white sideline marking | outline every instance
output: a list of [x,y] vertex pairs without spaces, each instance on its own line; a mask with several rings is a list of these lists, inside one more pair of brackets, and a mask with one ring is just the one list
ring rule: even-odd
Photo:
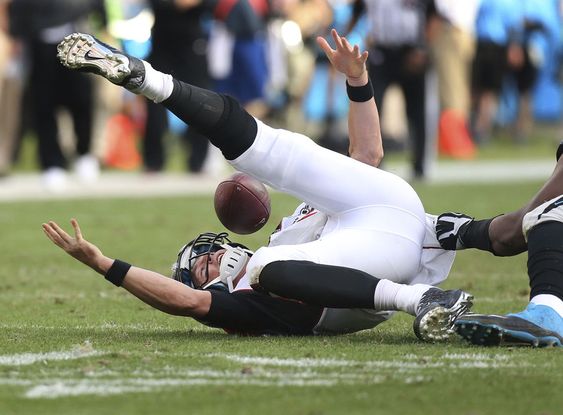
[[0,366],[16,366],[31,365],[38,362],[53,361],[71,360],[95,356],[103,354],[103,353],[94,350],[87,340],[84,344],[70,351],[58,351],[42,353],[28,353],[8,355],[0,355]]
[[15,366],[30,365],[38,362],[49,361],[71,360],[94,356],[102,354],[102,353],[95,351],[86,352],[76,351],[72,351],[68,352],[59,352],[37,353],[29,353],[10,355],[6,355],[0,356],[0,365],[5,366]]
[[[522,368],[530,366],[526,363],[513,363],[510,356],[499,354],[471,353],[445,353],[439,356],[426,356],[407,354],[400,360],[386,360],[365,361],[338,359],[294,359],[272,358],[231,354],[227,355],[213,354],[199,356],[201,364],[205,366],[205,358],[214,360],[218,358],[244,365],[243,369],[239,366],[234,369],[217,370],[202,368],[166,366],[155,371],[147,370],[138,370],[131,372],[120,372],[104,369],[86,373],[75,370],[57,370],[55,366],[50,366],[56,373],[56,377],[27,375],[23,376],[13,372],[8,377],[0,378],[0,385],[10,385],[25,388],[24,396],[30,399],[41,398],[55,398],[85,395],[99,395],[103,396],[130,393],[152,393],[161,389],[173,387],[204,386],[226,386],[230,385],[276,387],[326,387],[342,385],[379,384],[393,380],[408,384],[430,382],[433,375],[429,370],[435,369],[460,371],[469,369]],[[47,357],[83,357],[98,353],[92,349],[82,353],[72,352],[56,352],[31,355],[38,361]],[[173,354],[180,357],[194,357],[189,354]],[[20,363],[22,359],[9,360]],[[337,370],[332,372],[326,371],[331,368]]]
[[[448,354],[438,357],[407,355],[404,360],[362,361],[331,359],[313,359],[309,358],[301,359],[288,359],[259,357],[232,355],[208,354],[207,356],[227,359],[238,363],[254,365],[303,368],[338,367],[354,367],[376,369],[421,370],[432,368],[446,368],[450,369],[461,368],[505,368],[516,367],[520,368],[526,366],[520,363],[514,364],[509,362],[508,357],[500,355],[491,356],[479,353],[477,354]],[[411,361],[415,359],[421,362]]]
[[[166,327],[156,325],[138,324],[129,324],[125,325],[107,322],[97,325],[85,325],[63,326],[52,326],[32,324],[0,324],[0,329],[35,330],[108,330],[121,331],[125,330],[134,331],[144,331],[167,332],[173,330],[177,330],[176,328]],[[207,328],[202,327],[201,331],[207,331]],[[198,330],[195,327],[191,330]]]
[[[141,197],[184,196],[198,194],[212,194],[222,178],[230,174],[231,168],[226,168],[217,176],[187,175],[183,173],[168,173],[152,177],[134,172],[103,172],[97,182],[86,186],[71,181],[66,191],[62,193],[48,192],[41,184],[40,175],[36,173],[13,174],[3,179],[0,188],[0,203],[13,201],[89,199],[115,197]],[[553,159],[551,155],[549,158],[527,159],[525,163],[519,160],[439,161],[428,168],[428,182],[433,183],[490,183],[492,178],[497,182],[518,182],[534,180],[545,180],[551,173],[555,164]],[[391,162],[386,166],[386,170],[405,178],[410,177],[410,168],[406,162]]]
[[85,380],[77,382],[59,382],[48,385],[40,385],[32,388],[25,393],[25,397],[30,398],[55,398],[67,396],[90,395],[100,395],[104,396],[111,395],[135,392],[150,392],[167,387],[198,386],[227,386],[231,385],[256,386],[276,386],[280,387],[289,386],[333,386],[341,383],[336,380],[316,379],[309,380],[297,379],[282,379],[272,380],[250,379],[215,380],[202,378],[204,379],[166,379],[154,380],[146,379],[109,381],[91,380]]
[[453,360],[457,360],[468,361],[466,360],[481,361],[506,360],[506,361],[510,360],[509,356],[501,354],[490,355],[481,353],[447,353],[440,357],[446,359]]
[[[67,396],[90,395],[111,395],[134,392],[149,392],[168,387],[203,386],[226,386],[230,385],[255,386],[272,386],[279,387],[296,386],[323,387],[344,384],[352,385],[370,383],[368,384],[382,383],[390,378],[380,375],[371,375],[348,373],[343,374],[329,373],[306,372],[298,373],[254,371],[250,374],[245,374],[240,371],[186,370],[181,373],[182,377],[177,373],[172,377],[163,378],[161,373],[141,372],[145,377],[139,378],[107,379],[82,379],[78,380],[58,379],[47,379],[34,384],[20,379],[0,379],[0,384],[32,386],[24,395],[28,398],[55,398]],[[412,380],[408,378],[404,381],[409,384]]]

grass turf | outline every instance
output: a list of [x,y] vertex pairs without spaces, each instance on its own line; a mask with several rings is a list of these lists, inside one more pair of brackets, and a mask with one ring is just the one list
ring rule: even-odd
[[[69,229],[68,218],[79,218],[85,237],[99,245],[107,254],[167,274],[178,248],[197,233],[221,227],[210,211],[211,198],[198,198],[136,199],[3,203],[0,210],[2,261],[0,279],[0,414],[162,414],[183,412],[193,414],[362,414],[559,414],[563,405],[563,359],[560,349],[478,348],[456,341],[446,345],[420,344],[411,331],[412,317],[400,316],[376,329],[342,337],[293,338],[250,338],[229,336],[186,319],[168,316],[152,309],[104,281],[101,277],[64,254],[44,237],[39,224],[52,218]],[[504,313],[521,309],[527,302],[526,256],[498,259],[484,252],[460,252],[451,275],[444,286],[465,288],[477,296],[474,311]],[[509,211],[527,201],[541,183],[520,184],[435,186],[421,185],[417,188],[429,213],[458,209],[482,217]],[[265,240],[281,216],[295,206],[295,200],[275,193],[271,220],[262,232],[239,239],[254,249]]]

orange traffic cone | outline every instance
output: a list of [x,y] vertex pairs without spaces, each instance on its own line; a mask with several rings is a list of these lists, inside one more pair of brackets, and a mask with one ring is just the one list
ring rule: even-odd
[[131,118],[124,114],[120,113],[113,116],[108,120],[106,142],[106,148],[104,160],[106,166],[125,170],[131,170],[139,168],[141,161],[141,157],[137,148],[138,134],[138,129],[135,123]]
[[472,159],[477,155],[476,147],[468,131],[465,120],[461,114],[454,110],[444,110],[440,116],[439,125],[438,149],[440,154],[459,159]]

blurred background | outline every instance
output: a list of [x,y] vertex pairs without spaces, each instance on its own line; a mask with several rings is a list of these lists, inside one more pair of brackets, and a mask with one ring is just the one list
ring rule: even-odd
[[162,177],[174,177],[173,188],[185,180],[213,182],[230,171],[217,149],[163,108],[92,75],[69,71],[56,60],[56,44],[74,31],[88,32],[134,56],[148,60],[154,67],[186,82],[236,96],[253,115],[273,125],[304,133],[323,146],[345,153],[347,149],[347,102],[344,79],[333,70],[314,40],[318,36],[328,37],[332,27],[370,53],[368,65],[381,117],[386,156],[382,167],[413,181],[443,181],[449,178],[545,178],[553,168],[555,147],[563,138],[563,30],[563,0],[87,0],[0,0],[0,195],[23,193],[64,195],[73,192],[99,192],[120,180],[129,188],[138,183],[141,192]]

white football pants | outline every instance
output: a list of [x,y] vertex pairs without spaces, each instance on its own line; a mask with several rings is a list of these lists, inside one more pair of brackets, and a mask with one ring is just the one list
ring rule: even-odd
[[420,263],[425,227],[425,212],[419,197],[408,183],[396,176],[321,147],[306,136],[281,129],[274,129],[257,120],[258,128],[256,140],[250,148],[230,163],[238,170],[246,173],[276,189],[297,197],[328,215],[328,220],[320,238],[316,241],[295,245],[283,245],[258,249],[248,264],[248,273],[259,272],[268,263],[279,260],[306,260],[321,264],[344,266],[364,271],[378,278],[384,278],[397,282],[408,283],[416,276]]

